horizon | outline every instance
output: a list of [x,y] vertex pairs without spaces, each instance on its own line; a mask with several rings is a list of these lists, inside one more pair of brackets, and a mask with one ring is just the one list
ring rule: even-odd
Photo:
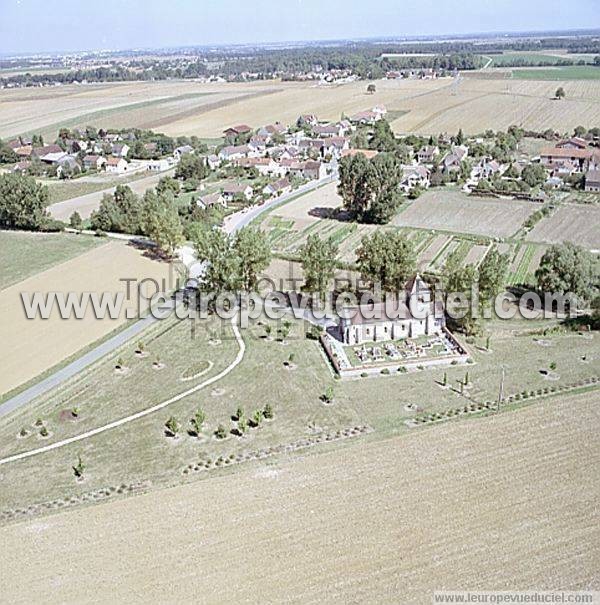
[[[358,2],[334,0],[324,7],[316,0],[296,0],[296,6],[288,4],[283,10],[275,0],[260,0],[251,7],[236,0],[226,0],[201,7],[186,0],[176,0],[177,10],[165,16],[158,0],[141,1],[135,0],[123,6],[118,0],[106,0],[101,11],[93,7],[83,6],[73,0],[66,0],[59,14],[45,14],[43,21],[38,18],[43,6],[41,0],[11,0],[0,8],[0,55],[4,57],[185,48],[285,45],[377,40],[402,41],[446,37],[451,38],[533,35],[575,32],[594,32],[600,28],[600,16],[592,0],[577,0],[567,15],[561,15],[559,1],[544,2],[535,0],[524,6],[518,0],[504,0],[502,15],[498,15],[498,4],[493,2],[453,1],[439,7],[434,0],[409,1],[399,8],[393,0],[385,0],[373,11]],[[63,33],[65,26],[61,15],[70,14],[68,40]],[[93,30],[86,26],[91,22],[95,24]]]

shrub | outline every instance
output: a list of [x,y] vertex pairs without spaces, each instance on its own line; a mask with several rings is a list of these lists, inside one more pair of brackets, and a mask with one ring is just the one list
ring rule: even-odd
[[272,407],[271,404],[267,403],[263,409],[262,413],[265,419],[273,419],[274,415],[274,412]]
[[400,373],[407,373],[408,371],[406,367],[404,366],[399,366],[398,371]]
[[47,428],[44,426],[43,425],[40,431],[40,435],[43,437],[47,437],[49,433],[48,432]]
[[205,414],[201,408],[198,408],[194,415],[190,421],[192,426],[193,432],[199,437],[202,430],[203,424],[206,418]]
[[243,408],[240,406],[238,406],[234,415],[236,420],[238,420],[238,421],[243,419],[245,414]]
[[222,424],[219,424],[217,428],[214,433],[214,434],[217,439],[225,439],[227,435],[227,432],[225,428]]
[[165,422],[165,432],[167,436],[176,437],[180,430],[180,426],[178,421],[173,415]]
[[77,465],[73,466],[73,471],[76,478],[82,478],[84,473],[85,467],[80,455],[78,457],[78,461]]
[[549,367],[552,371],[556,370],[557,366],[556,361],[555,363],[554,361],[550,363]]
[[366,372],[362,372],[359,377],[366,378],[368,377],[368,373]]
[[381,370],[381,374],[384,375],[389,375],[390,373],[390,369],[388,368],[384,368]]

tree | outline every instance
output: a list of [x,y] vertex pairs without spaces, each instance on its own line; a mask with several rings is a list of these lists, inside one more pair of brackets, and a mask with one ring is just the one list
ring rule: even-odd
[[392,153],[381,153],[369,161],[362,153],[343,158],[340,162],[340,179],[338,191],[344,201],[344,207],[360,221],[371,222],[381,224],[390,220],[397,208],[399,198],[398,187],[402,177],[402,170],[398,160]]
[[175,438],[178,434],[180,430],[180,426],[178,421],[173,415],[165,422],[165,433],[169,436]]
[[[476,333],[479,328],[476,320],[472,315],[472,286],[478,281],[478,276],[476,268],[472,265],[468,265],[463,267],[459,266],[452,267],[446,279],[446,293],[458,293],[462,295],[464,299],[464,303],[463,307],[456,309],[455,316],[451,318],[458,328],[465,332],[468,335]],[[462,318],[457,316],[462,314]]]
[[322,400],[327,403],[331,403],[333,400],[335,395],[334,392],[334,388],[331,384],[326,388],[325,392],[322,397]]
[[363,236],[360,247],[356,251],[358,268],[363,278],[371,281],[373,285],[379,284],[383,292],[397,291],[402,288],[407,279],[416,271],[416,258],[412,244],[399,233],[376,231],[372,236]]
[[70,226],[74,229],[78,231],[82,230],[83,223],[82,219],[80,215],[77,211],[75,211],[71,214],[70,219]]
[[523,169],[521,173],[521,179],[531,187],[537,187],[543,184],[546,180],[546,173],[545,169],[543,165],[539,163],[532,163],[526,165]]
[[479,285],[480,299],[482,303],[487,302],[499,294],[502,288],[505,284],[505,280],[509,265],[510,260],[508,254],[502,254],[494,247],[487,254],[479,267]]
[[154,241],[159,249],[165,253],[170,258],[176,249],[184,242],[183,229],[180,218],[175,205],[173,196],[171,192],[156,193],[149,189],[144,196],[143,207],[143,216],[142,220],[144,233]]
[[175,196],[179,193],[180,189],[180,185],[178,181],[172,177],[168,176],[159,179],[156,189],[157,194],[162,195],[160,194],[170,193]]
[[263,271],[269,266],[271,259],[271,252],[265,234],[258,230],[246,227],[238,231],[233,241],[232,248],[238,260],[238,268],[241,285],[244,291],[249,292],[254,291],[257,287],[259,275]]
[[376,85],[372,83],[370,83],[367,87],[367,93],[372,94],[374,94],[376,91]]
[[236,255],[232,253],[230,237],[218,228],[206,231],[197,231],[192,234],[192,239],[198,260],[206,264],[203,279],[203,286],[211,292],[236,291],[240,283],[239,276],[239,260]]
[[202,180],[208,176],[209,170],[205,160],[203,157],[190,153],[182,156],[177,166],[175,173],[175,177],[185,180],[190,179]]
[[318,293],[322,298],[328,290],[330,282],[334,275],[338,250],[338,247],[332,239],[322,240],[317,234],[310,234],[307,239],[306,244],[302,247],[300,255],[305,279],[305,289],[311,292]]
[[563,294],[571,293],[585,301],[593,299],[598,293],[598,284],[600,280],[600,272],[598,262],[588,250],[569,242],[553,245],[544,254],[535,275],[540,289],[544,292]]
[[77,479],[82,479],[84,475],[85,468],[86,468],[84,464],[80,455],[78,457],[78,463],[74,466],[72,467],[74,474]]
[[190,422],[192,426],[193,431],[196,435],[196,436],[200,437],[202,429],[204,423],[206,418],[205,414],[201,408],[198,408],[195,413]]
[[561,99],[565,98],[566,94],[564,88],[562,87],[560,87],[556,90],[555,95],[556,99],[562,100]]
[[14,163],[18,162],[19,156],[5,143],[0,139],[0,164],[7,163],[7,164]]
[[144,233],[142,211],[142,203],[139,197],[127,185],[118,185],[113,195],[108,194],[104,194],[98,209],[91,214],[91,225],[93,230],[110,231],[139,235]]
[[252,418],[252,422],[255,427],[259,427],[263,419],[263,414],[262,410],[256,410],[254,413]]
[[0,227],[11,229],[39,230],[47,219],[46,207],[48,203],[48,190],[46,186],[39,185],[33,177],[16,174],[0,174]]
[[387,120],[381,119],[374,124],[373,135],[369,143],[369,148],[377,150],[381,152],[394,152],[397,146],[397,140]]
[[265,419],[273,419],[274,415],[273,409],[270,403],[267,403],[264,408],[262,414],[263,415]]
[[215,437],[218,439],[225,439],[227,435],[227,432],[225,427],[221,424],[219,424],[214,433]]

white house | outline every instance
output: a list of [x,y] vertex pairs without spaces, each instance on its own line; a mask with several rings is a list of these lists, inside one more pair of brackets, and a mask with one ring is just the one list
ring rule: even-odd
[[276,196],[281,195],[287,193],[291,190],[291,184],[287,178],[284,178],[269,184],[263,188],[263,194],[267,196]]
[[199,197],[196,203],[200,208],[205,209],[216,206],[221,206],[225,208],[227,207],[227,202],[221,193],[216,193],[210,194],[203,196]]
[[130,148],[127,144],[118,143],[112,145],[111,154],[116,157],[126,158]]
[[406,193],[416,187],[429,188],[430,184],[430,172],[425,166],[418,165],[414,166],[403,166],[403,173],[400,188]]
[[106,164],[106,158],[102,156],[94,155],[86,155],[83,160],[83,164],[86,169],[90,169],[99,170]]
[[173,155],[173,156],[178,163],[180,161],[182,156],[192,153],[194,151],[193,147],[192,147],[188,145],[184,145],[179,147],[174,150]]
[[147,166],[147,170],[155,172],[161,172],[167,170],[171,167],[172,163],[167,159],[159,159],[157,160],[152,160],[148,161]]
[[359,345],[366,342],[374,342],[398,340],[427,335],[439,334],[445,325],[445,316],[442,304],[433,302],[430,286],[417,275],[406,284],[404,291],[399,298],[381,303],[377,303],[367,308],[359,308],[347,309],[339,324],[339,335],[343,343],[350,345]]
[[122,158],[108,157],[105,166],[106,172],[120,174],[124,174],[128,169],[128,164],[126,160]]
[[248,201],[252,200],[253,193],[253,189],[248,185],[239,184],[235,183],[231,183],[224,186],[222,194],[226,202],[232,202],[236,196],[241,195]]
[[438,146],[433,146],[427,145],[419,150],[417,154],[417,159],[420,164],[432,164],[436,156],[438,156],[440,152]]

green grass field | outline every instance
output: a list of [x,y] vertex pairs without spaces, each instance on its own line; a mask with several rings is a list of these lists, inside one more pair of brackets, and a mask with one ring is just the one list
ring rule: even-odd
[[533,80],[559,81],[570,80],[595,80],[600,79],[600,67],[587,65],[585,66],[571,66],[547,68],[516,69],[512,71],[512,77],[516,79]]
[[[411,431],[404,423],[415,415],[404,406],[415,403],[422,413],[436,413],[477,401],[495,400],[498,391],[501,365],[506,367],[505,394],[563,384],[599,375],[597,367],[581,358],[594,359],[600,352],[600,339],[587,339],[574,333],[549,334],[543,337],[549,344],[541,347],[532,331],[548,325],[534,321],[514,320],[488,322],[491,353],[477,349],[485,343],[485,333],[469,346],[474,364],[396,375],[335,381],[316,342],[304,337],[305,324],[295,321],[285,342],[266,338],[264,325],[252,324],[243,334],[247,349],[243,362],[224,379],[157,412],[88,439],[1,468],[4,480],[15,487],[0,494],[0,510],[56,498],[64,498],[103,487],[138,481],[148,481],[155,485],[173,484],[184,479],[183,469],[201,459],[231,459],[324,433],[365,424],[375,429],[369,440]],[[30,449],[77,434],[151,406],[216,374],[232,360],[238,348],[229,326],[212,319],[196,323],[193,336],[189,322],[168,319],[142,337],[149,355],[143,359],[135,355],[136,343],[131,343],[56,391],[40,399],[35,404],[0,420],[0,457]],[[231,417],[240,405],[248,418],[268,403],[274,408],[275,418],[241,437],[230,434],[222,441],[212,436],[219,423],[228,431],[237,425]],[[190,417],[199,406],[207,413],[201,439],[187,434]],[[174,415],[183,428],[177,440],[164,436],[164,422]],[[86,465],[86,482],[75,482],[72,469],[80,454]],[[325,406],[319,398],[330,385],[334,387],[334,404]],[[207,359],[214,363],[199,379],[181,381],[197,368],[207,368]],[[35,422],[40,417],[51,434],[47,440],[40,440]],[[556,362],[557,381],[549,381],[540,373]],[[115,373],[114,365],[120,355],[130,371],[122,376]],[[468,371],[472,387],[461,395],[458,385]],[[159,372],[151,365],[157,354],[166,366]],[[65,418],[65,412],[78,407],[78,420]],[[438,387],[445,370],[451,389]],[[22,427],[29,431],[27,438],[16,438]],[[221,340],[217,346],[209,345],[208,338]],[[292,353],[293,368],[284,367]],[[278,324],[272,323],[272,335],[276,337]]]
[[508,52],[499,55],[493,54],[487,56],[492,57],[493,61],[490,67],[499,67],[510,66],[516,61],[523,62],[527,62],[527,64],[536,65],[540,64],[549,65],[555,65],[565,60],[569,60],[563,57],[540,53],[532,52]]
[[2,252],[2,271],[0,275],[0,290],[79,255],[106,242],[102,239],[84,235],[48,233],[37,233],[0,231],[0,248]]

